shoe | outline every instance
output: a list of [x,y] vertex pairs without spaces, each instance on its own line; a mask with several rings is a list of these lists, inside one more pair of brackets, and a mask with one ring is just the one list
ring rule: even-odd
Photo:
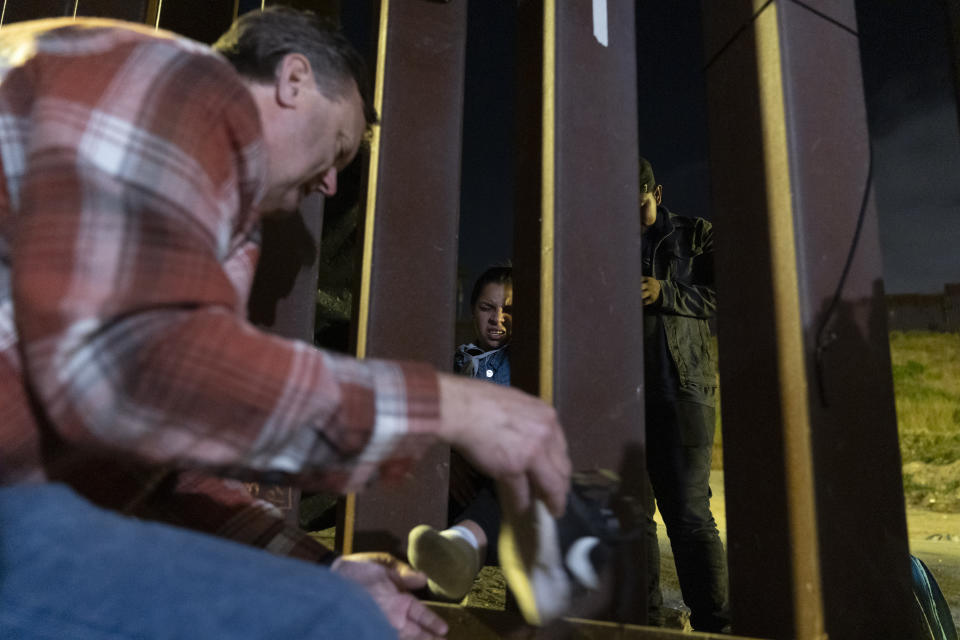
[[498,549],[502,571],[524,618],[530,625],[543,626],[569,612],[574,597],[602,588],[604,569],[609,566],[619,532],[619,522],[610,507],[616,488],[615,480],[604,474],[577,474],[573,481],[564,516],[555,520],[541,501],[535,501],[524,513],[510,513],[504,508]]
[[413,568],[425,574],[428,579],[428,588],[433,595],[452,601],[460,601],[469,593],[480,567],[480,561],[477,549],[461,536],[451,534],[449,530],[441,532],[423,523],[411,530],[408,536],[407,558]]

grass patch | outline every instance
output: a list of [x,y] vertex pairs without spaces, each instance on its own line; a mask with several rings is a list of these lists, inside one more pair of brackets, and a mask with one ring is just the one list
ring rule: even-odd
[[[955,463],[960,460],[960,333],[949,333],[918,331],[892,331],[889,336],[896,409],[902,460],[905,467],[904,487],[909,504],[926,504],[933,495],[947,498],[940,502],[960,506],[960,480]],[[718,393],[717,412],[717,428],[713,454],[713,468],[722,469],[722,433],[720,427],[720,397]],[[916,465],[929,465],[931,473],[937,468],[958,480],[932,482],[929,478],[919,479]],[[712,346],[716,355],[716,340]]]
[[900,435],[901,453],[904,463],[917,462],[940,465],[949,464],[960,459],[960,333],[912,332],[893,331],[890,335],[890,345],[897,417]]

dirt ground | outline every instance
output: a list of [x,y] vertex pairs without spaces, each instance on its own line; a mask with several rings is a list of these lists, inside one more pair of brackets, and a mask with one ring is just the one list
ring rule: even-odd
[[[950,607],[955,624],[960,628],[960,513],[942,513],[919,508],[907,508],[908,533],[911,553],[925,562],[935,577]],[[666,536],[661,536],[661,582],[666,606],[682,610],[683,606],[673,564],[672,553]],[[726,544],[726,523],[724,515],[725,502],[723,486],[723,472],[716,470],[711,473],[711,487],[713,491],[712,507],[722,538]],[[681,625],[686,621],[682,615],[675,617]],[[662,530],[662,521],[657,518]]]

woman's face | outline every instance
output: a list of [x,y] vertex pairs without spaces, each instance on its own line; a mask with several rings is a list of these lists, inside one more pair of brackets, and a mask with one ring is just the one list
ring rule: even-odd
[[478,346],[485,350],[492,350],[506,345],[510,340],[512,328],[512,283],[488,283],[482,290],[473,308],[473,316]]

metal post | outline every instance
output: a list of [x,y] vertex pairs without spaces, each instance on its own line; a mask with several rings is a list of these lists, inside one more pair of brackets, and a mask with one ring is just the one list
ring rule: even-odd
[[[380,4],[376,86],[376,102],[383,124],[375,129],[372,143],[364,230],[363,261],[357,319],[357,356],[428,361],[442,371],[451,369],[454,335],[461,134],[466,31],[466,1],[440,3],[421,0],[382,0]],[[338,547],[345,551],[379,549],[401,553],[407,531],[419,522],[445,526],[449,464],[449,451],[437,447],[418,464],[416,477],[394,486],[380,486],[344,500],[338,531]]]
[[736,633],[778,638],[910,637],[908,609],[912,604],[901,476],[875,214],[869,196],[870,158],[853,0],[808,3],[742,0],[723,3],[704,2],[705,48],[715,225],[724,229],[717,253],[718,318],[732,614]]
[[[520,3],[518,150],[521,155],[517,215],[515,344],[519,384],[555,404],[567,435],[575,468],[622,470],[632,496],[642,501],[645,482],[645,442],[643,428],[643,364],[638,173],[634,7],[631,3],[545,1]],[[635,563],[617,590],[618,602],[605,614],[626,622],[646,622],[646,568],[641,544],[624,562]]]

